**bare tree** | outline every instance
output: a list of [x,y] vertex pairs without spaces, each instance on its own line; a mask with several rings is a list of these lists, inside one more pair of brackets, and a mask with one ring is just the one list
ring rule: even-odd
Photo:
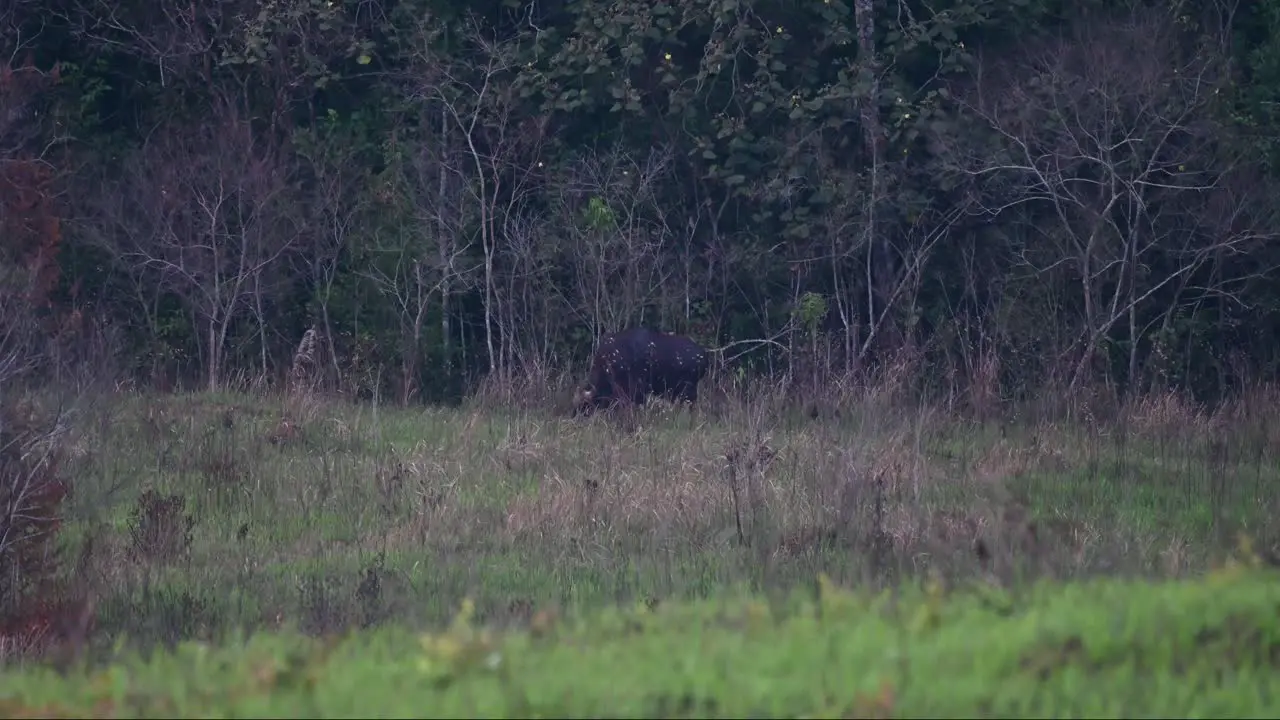
[[294,143],[301,165],[309,180],[310,189],[303,201],[308,207],[298,251],[290,255],[298,267],[299,274],[307,278],[312,285],[321,333],[334,379],[340,376],[331,307],[342,259],[350,253],[353,241],[360,233],[360,223],[369,219],[373,180],[362,161],[356,139],[343,132],[337,123],[325,123],[317,129],[297,132]]
[[[287,209],[289,184],[280,148],[257,134],[232,101],[224,96],[217,101],[214,114],[204,126],[157,131],[126,163],[121,190],[125,200],[118,223],[121,260],[158,282],[167,282],[181,296],[201,328],[208,389],[217,390],[223,381],[228,335],[236,318],[246,309],[256,315],[264,365],[266,361],[266,328],[261,306],[264,277],[295,243],[298,229]],[[133,227],[148,230],[137,233],[128,232]]]
[[54,544],[67,487],[57,475],[57,455],[66,424],[61,416],[51,427],[34,421],[32,409],[17,402],[17,382],[48,359],[45,329],[35,313],[46,303],[57,268],[55,256],[60,240],[58,217],[53,207],[55,167],[48,160],[49,151],[65,135],[40,117],[40,98],[58,72],[39,71],[30,60],[35,37],[27,32],[26,14],[39,9],[37,4],[13,2],[0,6],[0,41],[9,54],[0,58],[0,616],[10,619],[26,595],[55,575]]
[[42,69],[33,64],[34,50],[39,34],[26,29],[21,24],[23,12],[32,12],[31,6],[14,2],[0,9],[0,45],[6,54],[0,55],[0,165],[6,166],[13,163],[35,161],[46,162],[49,151],[67,137],[65,132],[46,123],[41,116],[40,101],[44,92],[57,80],[60,68]]
[[[483,278],[485,339],[491,373],[505,372],[515,353],[515,328],[501,328],[498,267],[504,218],[520,216],[544,167],[541,157],[548,118],[520,117],[521,99],[516,82],[523,34],[500,41],[473,15],[463,25],[464,31],[450,40],[470,49],[447,58],[425,50],[416,60],[417,81],[410,84],[412,96],[428,107],[439,108],[443,119],[441,144],[446,149],[454,147],[444,130],[458,139],[462,152],[441,156],[439,185],[442,198],[449,194],[447,175],[458,179],[469,214],[473,212],[483,258]],[[430,18],[420,33],[423,37],[438,37],[440,30],[430,25]],[[442,245],[441,255],[456,256]]]
[[[396,218],[393,222],[375,223],[371,265],[362,272],[396,308],[401,334],[401,401],[408,403],[416,392],[424,330],[434,305],[439,317],[441,342],[446,364],[451,363],[451,298],[477,286],[484,261],[477,261],[475,211],[470,169],[459,150],[461,142],[449,107],[443,100],[441,65],[421,60],[406,82],[406,94],[416,102],[392,134],[391,166],[377,179],[373,207],[382,216]],[[424,38],[434,38],[440,29],[433,25],[421,29]]]
[[502,295],[502,326],[510,330],[515,346],[516,362],[523,368],[537,367],[547,368],[556,360],[553,356],[554,339],[564,336],[576,319],[576,307],[558,285],[557,270],[563,266],[566,245],[562,233],[557,231],[552,221],[536,217],[531,212],[503,217],[503,263],[506,275]]
[[[108,0],[70,0],[46,11],[60,13],[68,29],[81,41],[119,55],[132,56],[156,71],[161,86],[167,90],[184,89],[200,95],[216,85],[218,72],[232,71],[246,96],[253,94],[266,103],[259,118],[274,131],[292,127],[292,112],[314,100],[314,90],[335,80],[335,61],[357,57],[369,52],[372,45],[342,2],[260,2],[256,0],[228,0],[211,4],[170,0],[119,3]],[[360,12],[366,17],[382,16],[386,8],[375,0],[361,3]]]
[[957,221],[964,216],[968,205],[965,199],[945,204],[906,193],[892,202],[873,202],[867,195],[898,185],[910,187],[904,166],[887,163],[873,170],[847,168],[833,148],[838,139],[811,132],[795,140],[796,149],[813,157],[813,166],[833,201],[812,221],[806,244],[793,242],[791,261],[795,268],[794,297],[798,300],[803,283],[798,276],[818,272],[829,273],[833,310],[843,330],[843,357],[852,367],[860,367],[889,334],[896,344],[909,338],[898,325],[900,319],[915,316],[926,271],[940,243],[947,239]]
[[378,251],[379,256],[363,274],[371,280],[384,296],[393,302],[399,322],[402,346],[400,350],[401,370],[401,403],[407,405],[417,393],[423,331],[433,302],[448,278],[468,277],[476,268],[459,269],[460,250],[445,259],[443,265],[435,265],[431,256],[414,239],[401,236],[384,243],[387,247]]
[[374,194],[376,209],[397,219],[393,224],[377,224],[375,254],[369,268],[363,272],[395,306],[401,330],[402,401],[408,403],[416,389],[423,332],[432,304],[438,308],[442,349],[448,367],[451,353],[450,303],[454,295],[474,287],[483,264],[475,262],[473,232],[468,229],[469,214],[467,176],[458,174],[452,165],[458,140],[451,121],[441,123],[433,110],[445,111],[442,103],[418,96],[437,77],[431,68],[424,67],[411,81],[409,92],[424,102],[393,134],[395,145],[391,167],[383,175]]
[[659,300],[674,271],[667,263],[667,254],[675,240],[658,201],[660,187],[671,179],[672,155],[668,148],[656,147],[640,159],[617,147],[604,154],[584,156],[565,170],[565,176],[551,188],[555,212],[569,235],[567,263],[576,278],[577,305],[595,336],[641,320],[640,314],[646,306]]
[[878,107],[881,91],[881,59],[874,40],[875,13],[873,0],[854,0],[854,11],[857,30],[860,65],[859,74],[869,80],[869,88],[861,103],[860,112],[865,151],[870,163],[868,188],[865,197],[862,227],[865,247],[865,271],[868,315],[878,327],[867,335],[866,347],[883,329],[885,320],[889,320],[890,295],[895,292],[892,288],[892,251],[885,243],[886,235],[880,226],[879,206],[884,199],[885,177],[884,156],[885,134]]
[[118,282],[122,295],[121,302],[134,304],[128,314],[146,335],[150,345],[146,353],[149,373],[155,378],[162,366],[176,359],[164,342],[163,301],[174,288],[176,273],[161,267],[143,268],[122,254],[132,247],[158,247],[168,231],[168,219],[163,210],[159,184],[144,171],[146,165],[138,158],[129,158],[122,168],[94,167],[79,180],[84,191],[76,193],[71,203],[71,216],[80,242],[99,251],[114,262],[99,268],[99,272]]
[[61,171],[51,160],[54,149],[68,137],[63,129],[42,114],[44,94],[58,78],[59,67],[43,70],[33,64],[33,51],[40,32],[31,30],[30,14],[39,12],[39,4],[14,2],[0,6],[0,44],[8,53],[0,58],[0,386],[35,368],[44,352],[46,342],[35,311],[45,306],[58,276],[57,255],[61,241],[58,200]]
[[[979,62],[971,82],[954,89],[960,105],[995,135],[991,145],[954,136],[940,144],[953,168],[972,178],[981,212],[991,216],[1016,207],[1029,214],[1034,242],[1019,251],[1021,266],[1038,276],[1066,273],[1076,287],[1081,326],[1070,378],[1073,387],[1080,382],[1105,338],[1122,322],[1128,324],[1130,380],[1136,373],[1143,312],[1154,301],[1181,302],[1183,284],[1220,254],[1237,252],[1259,236],[1256,228],[1230,224],[1206,234],[1202,223],[1187,223],[1186,208],[1204,208],[1237,163],[1220,143],[1209,106],[1225,78],[1212,52],[1188,52],[1181,43],[1170,9],[1133,8],[1114,18],[1078,20],[1064,38],[1035,37],[1011,60]],[[1216,291],[1226,292],[1229,285],[1221,278]]]
[[0,386],[14,386],[15,381],[31,372],[38,366],[43,355],[37,341],[40,335],[27,291],[30,286],[30,274],[7,263],[0,263]]
[[115,3],[108,0],[83,0],[72,6],[66,19],[73,30],[84,39],[115,51],[129,54],[153,64],[158,70],[162,87],[172,86],[177,78],[193,74],[211,82],[209,58],[218,46],[218,32],[234,19],[236,12],[235,3],[201,4],[164,0],[155,4]]

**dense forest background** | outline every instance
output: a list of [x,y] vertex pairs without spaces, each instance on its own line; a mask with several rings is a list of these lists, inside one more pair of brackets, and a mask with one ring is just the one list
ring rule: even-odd
[[853,0],[666,2],[643,0],[219,0],[0,0],[0,384],[22,380],[79,383],[106,376],[161,387],[221,387],[242,378],[281,382],[309,342],[331,388],[408,402],[452,399],[484,379],[539,379],[579,372],[598,334],[638,323],[689,334],[712,347],[755,337],[777,341],[733,361],[734,372],[770,371],[808,382],[908,367],[920,391],[950,393],[975,406],[1045,388],[1184,389],[1207,401],[1274,373],[1280,354],[1280,142],[1280,3],[1264,0],[1086,1],[1024,0]]

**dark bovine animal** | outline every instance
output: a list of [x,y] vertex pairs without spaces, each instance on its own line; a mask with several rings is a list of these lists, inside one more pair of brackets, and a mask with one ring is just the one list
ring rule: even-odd
[[697,402],[697,384],[709,368],[708,352],[691,338],[640,328],[634,328],[604,336],[594,354],[588,381],[575,398],[575,412],[590,412],[622,401],[642,406],[649,395],[659,395],[675,402]]

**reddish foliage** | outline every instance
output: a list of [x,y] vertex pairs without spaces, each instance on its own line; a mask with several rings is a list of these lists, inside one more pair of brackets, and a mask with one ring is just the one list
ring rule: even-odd
[[[54,169],[19,142],[18,146],[4,149],[6,156],[0,164],[0,239],[0,258],[26,267],[33,276],[28,298],[36,307],[46,307],[59,278],[57,259],[61,241],[61,228],[55,200]],[[24,123],[35,114],[22,112],[32,101],[59,79],[58,67],[46,72],[36,68],[29,55],[22,66],[0,65],[0,105],[13,109],[9,123]]]
[[53,608],[48,607],[46,603],[30,603],[20,611],[13,614],[0,623],[0,645],[3,649],[0,655],[15,655],[30,656],[39,655],[46,651],[54,628],[56,615]]
[[5,246],[0,250],[13,261],[25,265],[33,279],[28,298],[36,307],[47,307],[52,293],[59,280],[58,254],[61,242],[60,219],[57,215],[53,195],[53,173],[47,164],[34,161],[15,161],[0,164],[0,196],[5,204],[0,214],[0,237],[5,238]]
[[[51,557],[54,544],[53,540],[61,526],[61,504],[68,494],[68,487],[60,479],[52,477],[36,477],[28,480],[24,499],[21,505],[25,510],[20,523],[15,521],[9,529],[11,533],[6,548],[0,548],[0,553],[9,556],[0,561],[0,565],[11,571],[15,569],[21,579],[18,590],[36,588],[43,584],[53,572]],[[4,487],[0,492],[10,496],[14,494],[9,487]],[[0,483],[9,484],[6,480],[0,478]],[[9,524],[8,518],[0,521]]]
[[5,512],[0,517],[0,537],[5,538],[0,550],[0,574],[6,581],[0,588],[0,623],[9,639],[34,639],[47,630],[47,623],[41,619],[53,612],[49,598],[58,596],[55,580],[58,563],[56,539],[62,520],[61,506],[69,493],[69,486],[59,476],[59,457],[54,449],[41,447],[49,441],[48,431],[39,424],[30,408],[16,405],[0,408],[0,506]]
[[93,627],[96,605],[90,597],[76,599],[42,599],[29,601],[19,612],[11,614],[0,626],[0,661],[6,656],[49,657],[54,650],[71,650],[73,654],[82,648]]

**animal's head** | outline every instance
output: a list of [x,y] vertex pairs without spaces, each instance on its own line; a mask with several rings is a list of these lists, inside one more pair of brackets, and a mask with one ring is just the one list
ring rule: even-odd
[[593,389],[589,387],[582,387],[575,392],[572,405],[574,415],[589,414],[595,409],[597,402],[597,395]]

